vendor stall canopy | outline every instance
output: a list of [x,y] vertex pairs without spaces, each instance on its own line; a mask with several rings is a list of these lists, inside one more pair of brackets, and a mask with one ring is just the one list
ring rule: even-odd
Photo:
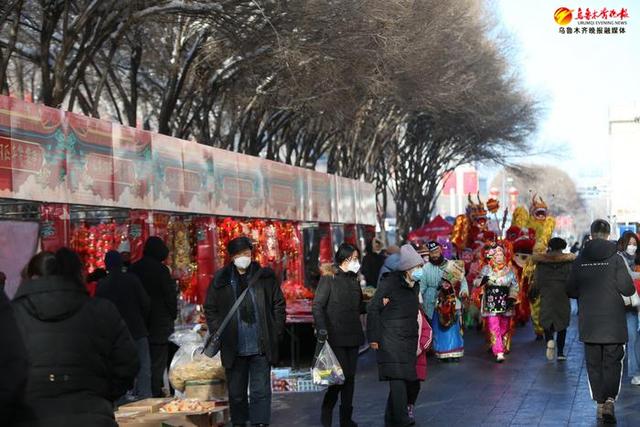
[[136,209],[239,217],[268,218],[298,221],[373,225],[376,221],[375,189],[372,184],[321,173],[259,158],[205,146],[200,144],[26,102],[6,96],[0,96],[0,198],[36,202],[50,202],[123,209]]

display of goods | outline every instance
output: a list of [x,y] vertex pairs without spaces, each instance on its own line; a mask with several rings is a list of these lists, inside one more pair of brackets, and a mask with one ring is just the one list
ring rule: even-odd
[[301,371],[294,371],[290,368],[272,368],[271,373],[271,382],[272,392],[277,393],[300,392],[313,392],[320,391],[324,388],[313,383],[311,372],[309,370]]
[[290,280],[288,280],[282,283],[281,288],[284,296],[287,301],[292,301],[300,299],[312,299],[314,296],[313,292],[308,288],[304,286],[304,284]]
[[210,358],[202,354],[202,350],[204,345],[204,339],[197,332],[190,330],[178,331],[171,335],[170,340],[180,347],[179,348],[172,360],[169,370],[169,379],[173,387],[177,390],[184,391],[186,381],[197,380],[204,380],[225,379],[225,372],[219,354],[216,357]]
[[194,399],[175,399],[161,408],[159,412],[168,413],[198,412],[204,412],[213,410],[216,406],[216,402],[206,402]]

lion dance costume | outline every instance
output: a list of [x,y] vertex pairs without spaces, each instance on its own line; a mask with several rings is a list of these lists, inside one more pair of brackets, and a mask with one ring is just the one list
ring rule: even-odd
[[[518,207],[513,214],[512,225],[521,229],[521,237],[528,236],[527,238],[534,241],[532,251],[535,255],[545,253],[549,241],[553,234],[555,226],[555,219],[548,215],[548,207],[542,198],[534,194],[532,198],[531,205],[528,212],[524,207]],[[521,269],[519,281],[524,289],[525,285],[528,290],[534,277],[535,265],[529,257],[523,260],[521,256],[516,262]],[[541,338],[544,334],[544,329],[540,322],[540,299],[538,298],[530,301],[531,318],[536,336]],[[527,242],[524,246],[530,246],[532,242]]]

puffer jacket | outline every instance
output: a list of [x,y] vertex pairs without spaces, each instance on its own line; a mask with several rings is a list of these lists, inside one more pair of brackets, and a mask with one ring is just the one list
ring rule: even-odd
[[534,255],[532,259],[537,265],[535,271],[535,278],[532,288],[538,290],[540,294],[540,322],[544,329],[548,329],[552,327],[556,331],[561,331],[567,329],[569,325],[571,312],[570,301],[566,291],[566,286],[571,270],[572,263],[577,257],[572,254],[567,254],[550,252],[550,253]]
[[600,239],[588,241],[572,266],[571,272],[567,285],[567,294],[572,298],[578,299],[579,311],[579,328],[580,340],[585,343],[602,344],[622,344],[628,341],[625,307],[622,296],[631,297],[636,291],[625,260],[617,253],[616,243]]
[[60,277],[53,276],[25,282],[19,289],[12,303],[17,321],[26,345],[30,367],[25,397],[17,413],[19,418],[16,425],[34,427],[81,426],[116,427],[113,410],[113,402],[124,394],[132,385],[139,368],[137,351],[126,325],[114,305],[106,300],[90,298],[84,289]]
[[363,300],[362,292],[356,274],[344,271],[330,264],[322,266],[321,271],[323,275],[316,290],[312,308],[315,326],[317,330],[327,330],[329,343],[334,347],[350,347],[359,346],[364,343],[364,334],[359,315],[366,312],[366,306]]
[[[417,283],[411,288],[404,278],[404,272],[394,272],[386,274],[381,282],[368,306],[368,317],[367,322],[369,342],[376,342],[380,345],[377,354],[380,381],[393,380],[400,380],[413,381],[417,380],[416,363],[416,351],[418,343],[418,323],[417,319],[419,307],[419,284]],[[382,300],[387,297],[390,301],[385,305]]]
[[148,328],[149,342],[153,344],[166,344],[170,335],[174,330],[174,325],[177,314],[177,288],[168,268],[163,262],[167,259],[169,252],[168,248],[160,238],[153,236],[148,239],[145,245],[143,258],[131,266],[130,271],[139,278],[150,300],[150,310],[148,320]]

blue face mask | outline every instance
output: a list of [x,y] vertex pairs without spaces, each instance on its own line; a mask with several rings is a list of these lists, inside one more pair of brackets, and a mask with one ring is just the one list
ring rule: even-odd
[[422,268],[421,268],[414,270],[411,274],[411,278],[415,281],[419,281],[422,279],[424,272]]

